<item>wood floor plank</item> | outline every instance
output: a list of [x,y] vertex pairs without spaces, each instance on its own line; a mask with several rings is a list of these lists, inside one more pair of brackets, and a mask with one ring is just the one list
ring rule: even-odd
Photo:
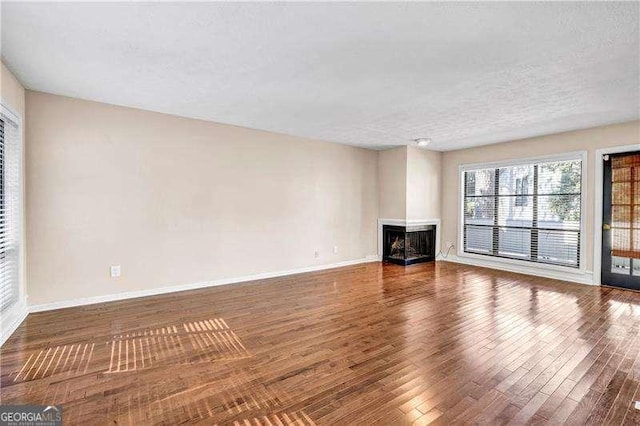
[[366,425],[441,424],[640,424],[640,412],[632,405],[640,396],[640,293],[567,283],[550,279],[443,262],[406,266],[373,263],[238,284],[32,314],[0,350],[0,396],[2,404],[62,404],[65,424],[174,424],[178,423],[275,425],[352,424]]

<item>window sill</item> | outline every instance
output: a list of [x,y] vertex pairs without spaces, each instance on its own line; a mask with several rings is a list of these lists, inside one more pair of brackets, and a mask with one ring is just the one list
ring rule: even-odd
[[465,254],[461,256],[457,255],[452,255],[445,259],[441,259],[451,262],[487,268],[516,273],[560,280],[589,285],[597,285],[593,279],[593,274],[583,268],[578,269],[553,265],[535,264],[528,262],[506,259],[487,258],[487,256]]
[[472,259],[477,262],[481,263],[501,265],[507,265],[534,270],[544,270],[553,271],[570,274],[581,275],[585,275],[585,268],[583,267],[578,268],[567,266],[533,262],[526,260],[522,260],[498,257],[486,255],[463,252],[458,251],[457,257],[461,259]]

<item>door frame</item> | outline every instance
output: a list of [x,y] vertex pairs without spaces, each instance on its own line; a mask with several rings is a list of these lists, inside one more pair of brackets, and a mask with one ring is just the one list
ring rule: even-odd
[[626,145],[597,149],[594,157],[595,165],[595,177],[594,222],[593,235],[594,239],[593,256],[593,283],[596,285],[601,285],[601,280],[602,264],[601,259],[602,253],[602,237],[603,215],[603,190],[604,176],[603,157],[604,155],[638,151],[638,144]]

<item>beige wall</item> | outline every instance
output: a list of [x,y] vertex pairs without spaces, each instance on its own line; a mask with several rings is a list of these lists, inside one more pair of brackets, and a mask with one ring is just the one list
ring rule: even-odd
[[15,77],[6,67],[3,63],[0,63],[1,67],[0,76],[0,96],[5,103],[12,109],[20,114],[24,117],[25,107],[25,89]]
[[442,153],[411,146],[407,146],[407,151],[406,220],[435,219],[440,218],[441,214],[441,165]]
[[440,218],[441,200],[441,181],[440,183],[442,153],[411,146],[403,146],[379,152],[378,170],[379,182],[379,205],[380,217],[386,219],[412,220],[435,219]]
[[[143,111],[34,92],[27,92],[27,238],[30,249],[28,271],[30,304],[39,304],[306,267],[362,258],[376,253],[376,221],[378,214],[377,155],[375,151]],[[121,264],[122,276],[113,280],[109,275],[109,265]],[[321,256],[314,259],[315,249]]]
[[585,193],[586,213],[586,270],[591,271],[593,267],[593,241],[595,170],[595,151],[600,148],[637,144],[640,150],[640,121],[633,122],[575,131],[511,142],[491,145],[462,150],[445,152],[443,156],[442,171],[442,215],[443,232],[441,236],[441,245],[444,250],[447,240],[457,244],[459,201],[459,165],[541,156],[587,150],[587,185]]
[[399,147],[378,152],[378,175],[379,197],[379,210],[380,218],[389,219],[400,219],[404,220],[406,217],[406,199],[407,181],[406,177],[407,169],[407,151],[405,146]]

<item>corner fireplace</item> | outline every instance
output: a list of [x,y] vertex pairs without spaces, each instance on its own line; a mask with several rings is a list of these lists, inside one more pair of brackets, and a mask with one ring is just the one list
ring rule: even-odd
[[407,265],[435,260],[435,239],[436,225],[399,226],[393,225],[383,225],[383,261],[403,265]]

